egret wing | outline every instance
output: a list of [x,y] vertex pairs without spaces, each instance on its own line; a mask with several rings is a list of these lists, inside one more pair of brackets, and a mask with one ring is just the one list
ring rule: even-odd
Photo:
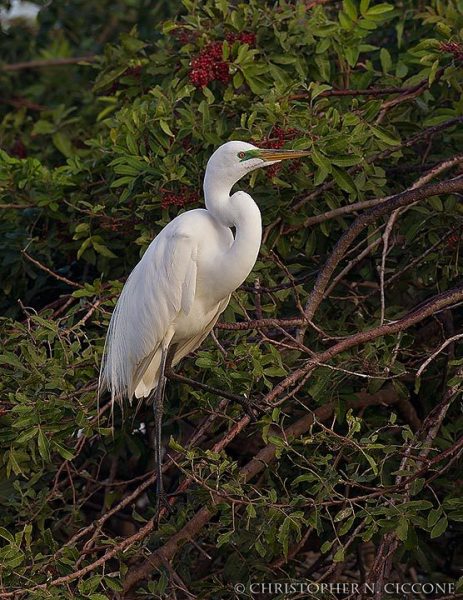
[[172,222],[156,237],[130,275],[125,284],[111,319],[106,342],[100,380],[100,389],[110,389],[113,401],[119,401],[126,397],[131,399],[142,373],[143,364],[148,364],[161,345],[175,319],[182,310],[187,315],[191,309],[195,297],[197,273],[197,255],[198,243],[196,237],[186,232]]

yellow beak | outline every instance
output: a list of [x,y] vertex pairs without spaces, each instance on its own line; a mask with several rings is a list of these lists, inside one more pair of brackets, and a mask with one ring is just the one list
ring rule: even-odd
[[259,152],[259,158],[260,158],[266,161],[279,161],[287,159],[295,159],[304,157],[310,155],[310,151],[297,150],[277,149],[261,149]]

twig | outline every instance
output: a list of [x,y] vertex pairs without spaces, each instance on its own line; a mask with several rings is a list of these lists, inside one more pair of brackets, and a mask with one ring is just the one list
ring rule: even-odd
[[463,301],[463,285],[435,296],[427,302],[416,307],[404,316],[398,320],[375,327],[368,330],[359,332],[343,339],[326,350],[319,353],[306,361],[305,365],[294,371],[270,391],[264,399],[267,404],[271,402],[300,379],[315,369],[319,363],[328,361],[343,352],[351,348],[379,338],[384,336],[403,331],[409,328],[440,310]]
[[5,104],[12,106],[16,108],[26,108],[32,110],[39,111],[46,110],[47,107],[31,101],[25,98],[0,98],[0,103]]
[[[432,444],[441,426],[450,405],[460,391],[460,380],[456,383],[449,386],[441,402],[426,418],[416,436],[425,436],[418,458],[424,461],[432,449]],[[400,543],[395,531],[387,533],[383,536],[373,565],[368,577],[367,583],[377,583],[374,597],[378,600],[382,597],[383,582],[388,579],[392,568],[392,560]],[[411,454],[413,441],[410,441],[399,469],[399,473],[396,478],[396,484],[403,482],[403,473],[406,468],[409,459],[416,460]],[[452,448],[452,452],[459,451],[463,444],[463,438],[460,438]],[[410,487],[409,482],[404,486],[407,492],[402,501],[410,499]],[[463,368],[461,364],[456,373],[456,378],[459,380],[463,377]],[[433,460],[432,458],[424,469],[428,470]]]
[[16,204],[13,203],[9,204],[0,204],[0,210],[17,209],[21,210],[22,209],[31,208],[35,206],[34,204]]
[[[400,214],[406,210],[404,208],[393,211],[388,220],[383,236],[383,247],[380,270],[380,292],[381,314],[380,319],[381,325],[384,321],[385,313],[385,270],[386,258],[388,253],[389,239],[393,228]],[[462,162],[463,160],[463,155],[459,155],[451,159],[443,161],[434,167],[428,172],[417,180],[410,189],[416,189],[426,184],[439,174]],[[406,208],[409,208],[415,204],[414,202]]]
[[94,62],[98,56],[90,54],[85,56],[60,58],[40,60],[34,60],[9,64],[0,65],[0,70],[11,72],[20,70],[51,67],[62,66],[86,62]]
[[[380,96],[394,94],[399,94],[402,96],[407,96],[421,91],[429,85],[427,77],[415,85],[407,87],[390,87],[380,88],[352,89],[336,89],[326,90],[316,97],[346,96]],[[289,100],[295,100],[310,99],[311,95],[309,91],[304,93],[295,94],[289,97]],[[314,2],[312,5],[317,4],[321,2]],[[389,102],[393,102],[398,99],[394,99]],[[310,4],[307,8],[311,8]]]
[[56,279],[76,288],[82,289],[84,286],[65,277],[59,275],[44,265],[40,262],[29,255],[25,250],[21,250],[21,252],[27,259],[38,267],[42,270],[50,275]]
[[421,366],[416,373],[416,378],[420,377],[423,372],[430,363],[449,345],[459,339],[463,338],[463,334],[458,334],[446,340]]
[[417,201],[436,195],[463,191],[463,175],[449,180],[443,181],[404,191],[392,197],[385,202],[368,210],[364,214],[357,218],[340,239],[318,275],[313,289],[308,298],[305,308],[305,314],[308,319],[312,320],[316,310],[323,299],[332,274],[354,240],[361,231],[380,217],[404,206],[410,205]]
[[[196,537],[198,533],[214,515],[214,508],[202,507],[184,527],[175,534],[160,548],[151,553],[149,557],[140,565],[129,570],[124,583],[124,592],[128,591],[135,585],[151,575],[152,571],[160,566],[164,560],[171,560],[179,548],[191,538]],[[332,403],[316,409],[313,413],[307,414],[290,426],[281,435],[282,439],[296,438],[308,431],[315,420],[322,421],[331,417],[336,405]],[[239,477],[243,481],[248,482],[265,468],[275,457],[277,447],[272,444],[268,444],[248,463],[240,470]],[[374,395],[359,394],[359,400],[349,401],[348,406],[355,409],[376,404],[394,404],[398,398],[395,390],[389,389],[383,390]],[[224,498],[220,496],[217,500],[223,502]]]
[[288,327],[301,325],[307,323],[307,319],[300,317],[294,317],[285,319],[268,318],[245,321],[244,322],[230,323],[221,322],[216,324],[215,328],[226,330],[236,330],[236,331],[252,329],[268,329],[282,327]]
[[388,200],[390,196],[386,197],[358,202],[342,206],[312,217],[307,218],[304,222],[304,226],[309,227],[331,219],[355,212],[362,209],[370,208],[375,205],[380,204]]
[[[378,153],[365,159],[364,164],[371,164],[388,157],[402,148],[407,148],[412,146],[424,138],[428,138],[444,130],[459,124],[463,122],[463,116],[459,116],[448,120],[440,124],[428,127],[400,143]],[[300,200],[289,209],[293,211],[297,211],[311,201],[322,195],[327,191],[335,187],[336,183],[334,180],[330,180],[318,187],[312,192]],[[283,229],[283,234],[307,227],[306,226],[306,221],[300,225]],[[362,168],[362,165],[358,165],[346,170],[350,175],[354,174]],[[275,221],[275,224],[281,221],[281,219]]]

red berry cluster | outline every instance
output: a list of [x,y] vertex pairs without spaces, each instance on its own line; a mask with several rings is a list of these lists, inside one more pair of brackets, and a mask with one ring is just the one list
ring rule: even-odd
[[182,187],[180,191],[176,192],[169,191],[167,190],[163,190],[161,196],[161,207],[164,209],[170,206],[175,206],[182,207],[188,204],[196,202],[199,200],[199,196],[197,192],[190,189],[186,187]]
[[462,237],[462,231],[453,231],[447,239],[447,247],[452,250],[456,248],[459,244]]
[[[208,44],[200,52],[197,56],[192,59],[189,79],[196,87],[201,88],[206,86],[212,81],[219,81],[226,84],[230,81],[229,63],[223,59],[223,42],[215,41]],[[256,41],[256,34],[243,32],[241,33],[230,33],[226,34],[226,40],[231,44],[237,41],[250,46],[254,46]]]
[[138,80],[141,76],[142,72],[142,65],[137,65],[139,66],[135,66],[127,68],[125,72],[124,72],[122,76],[130,76],[134,77]]
[[27,151],[26,147],[22,141],[22,140],[18,138],[14,142],[10,149],[10,154],[11,156],[15,156],[18,158],[23,159],[27,157]]
[[[297,129],[293,128],[284,129],[276,125],[272,130],[271,134],[262,140],[254,143],[256,146],[266,148],[277,149],[282,148],[287,140],[293,139],[299,135],[299,131]],[[277,163],[269,166],[265,170],[267,177],[270,179],[277,175],[281,169],[281,163]],[[297,170],[300,165],[300,161],[294,161],[292,168],[293,171]]]
[[228,62],[224,61],[222,52],[223,42],[210,42],[191,62],[191,69],[189,75],[190,81],[197,87],[204,87],[212,81],[217,80],[227,84],[230,78]]
[[444,42],[440,44],[439,49],[443,52],[451,53],[457,61],[463,62],[463,44],[455,42]]
[[229,44],[233,44],[236,40],[251,47],[254,47],[256,43],[256,34],[249,32],[244,32],[238,33],[230,32],[226,34],[225,38]]
[[190,30],[183,27],[179,27],[173,31],[172,35],[182,44],[194,43],[199,36],[199,32]]

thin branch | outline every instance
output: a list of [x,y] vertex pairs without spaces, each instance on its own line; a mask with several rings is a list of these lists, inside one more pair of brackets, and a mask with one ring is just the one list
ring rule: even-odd
[[463,338],[463,334],[458,334],[446,340],[421,366],[416,373],[416,377],[420,377],[423,372],[430,363],[449,345],[459,339]]
[[296,317],[292,318],[282,319],[270,318],[258,319],[241,322],[231,323],[220,322],[215,325],[216,328],[224,330],[234,330],[236,331],[254,329],[269,329],[281,327],[289,327],[296,326],[308,323],[307,319],[300,317]]
[[334,345],[311,358],[301,367],[293,372],[271,390],[264,399],[267,404],[271,402],[300,379],[315,369],[320,362],[326,362],[349,349],[384,336],[400,332],[409,328],[440,310],[463,301],[463,285],[435,296],[426,302],[416,307],[404,316],[396,321],[378,326],[365,331],[359,332],[343,339]]
[[28,260],[34,264],[43,271],[47,273],[52,276],[52,277],[69,285],[76,288],[82,289],[84,286],[67,278],[56,273],[44,265],[39,261],[30,256],[25,250],[21,250],[21,252]]
[[10,72],[27,69],[43,68],[61,66],[89,62],[94,62],[98,56],[90,54],[85,56],[60,58],[40,60],[34,60],[9,64],[0,65],[0,70]]
[[380,217],[404,206],[408,206],[419,200],[437,195],[463,192],[463,175],[449,180],[443,181],[404,191],[392,197],[385,202],[368,210],[354,221],[347,231],[341,237],[319,273],[313,289],[308,298],[305,308],[305,315],[311,321],[317,309],[324,297],[332,275],[337,266],[357,236],[367,227]]
[[[370,200],[362,201],[346,205],[331,210],[308,218],[304,222],[304,226],[307,227],[315,225],[331,219],[355,212],[359,210],[370,208],[388,200],[391,196],[382,198],[378,198]],[[286,233],[289,230],[285,230]]]
[[[179,548],[191,538],[195,538],[200,530],[205,526],[215,513],[213,506],[200,509],[186,525],[169,539],[162,547],[152,552],[148,558],[144,560],[142,564],[129,570],[124,583],[124,592],[129,591],[133,586],[150,576],[153,570],[159,568],[165,560],[171,560]],[[307,432],[315,421],[323,421],[330,418],[335,408],[335,403],[331,403],[317,409],[312,413],[307,413],[300,419],[287,428],[280,436],[284,440],[298,437]],[[248,463],[240,470],[239,479],[247,482],[263,471],[275,458],[277,447],[272,444],[268,444]],[[395,391],[391,388],[387,388],[374,395],[370,395],[362,393],[358,394],[359,398],[348,402],[349,408],[357,409],[379,404],[392,404],[396,402],[398,397]],[[212,501],[224,502],[224,498],[221,496]]]
[[[336,89],[326,90],[316,97],[346,96],[372,96],[374,97],[393,94],[400,94],[400,96],[407,96],[419,93],[429,86],[429,80],[427,78],[422,80],[414,86],[402,87],[394,86],[382,88],[350,89]],[[304,93],[295,94],[289,97],[289,100],[296,100],[311,99],[311,92],[302,92]],[[393,103],[397,103],[398,97],[388,102]],[[314,2],[313,5],[320,3],[318,2]],[[443,68],[439,71],[443,72]]]
[[[428,127],[400,143],[369,157],[364,160],[363,164],[373,164],[378,161],[388,157],[401,149],[410,147],[421,141],[449,128],[463,123],[463,116],[459,116],[448,120],[440,124]],[[336,186],[335,180],[329,180],[317,188],[309,194],[290,207],[290,211],[297,211],[311,201],[317,198]],[[297,229],[301,229],[306,227],[306,220],[304,223],[298,226],[284,229],[283,233],[291,232]],[[346,171],[352,175],[361,170],[362,164],[350,168]]]
[[33,204],[22,204],[8,203],[6,204],[0,204],[0,210],[17,209],[21,210],[22,209],[31,208],[36,206]]
[[[381,314],[380,322],[383,323],[385,316],[385,272],[386,260],[389,249],[389,241],[393,228],[401,213],[415,204],[416,202],[402,209],[397,209],[393,211],[388,220],[383,236],[383,247],[380,270],[380,292]],[[459,155],[451,159],[443,161],[434,167],[428,172],[417,180],[410,189],[416,189],[430,182],[433,178],[463,161],[463,155]]]
[[25,98],[21,98],[0,98],[0,104],[6,104],[12,106],[16,108],[26,108],[32,110],[39,111],[46,110],[46,106],[36,103]]

